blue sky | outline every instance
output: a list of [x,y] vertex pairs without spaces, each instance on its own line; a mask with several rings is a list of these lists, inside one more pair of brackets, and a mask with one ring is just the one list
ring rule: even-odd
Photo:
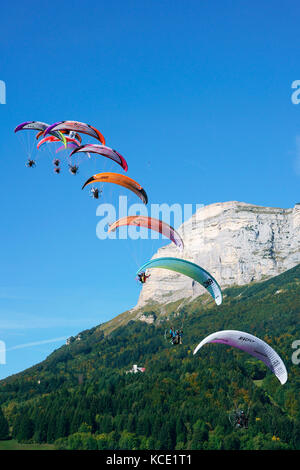
[[[102,170],[100,160],[91,162],[74,179],[70,174],[53,175],[50,162],[41,156],[34,170],[25,168],[26,155],[18,137],[12,132],[16,125],[27,120],[55,121],[69,119],[92,123],[106,136],[107,143],[125,156],[129,165],[128,175],[137,180],[146,188],[150,202],[208,204],[221,201],[236,200],[267,206],[290,207],[299,201],[300,107],[291,103],[291,83],[299,78],[299,5],[294,1],[218,1],[182,0],[142,1],[116,0],[92,2],[54,2],[18,1],[1,6],[0,53],[0,79],[5,81],[7,89],[7,105],[0,105],[1,202],[2,216],[0,282],[0,338],[7,346],[7,365],[0,365],[0,378],[19,371],[41,361],[67,337],[103,322],[135,305],[139,292],[135,279],[136,264],[133,241],[99,241],[96,236],[96,204],[80,187],[87,177]],[[137,245],[139,260],[144,263],[165,240]],[[116,197],[110,190],[105,197]]]

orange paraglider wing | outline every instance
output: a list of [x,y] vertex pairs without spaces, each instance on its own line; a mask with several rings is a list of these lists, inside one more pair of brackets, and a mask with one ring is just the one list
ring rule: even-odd
[[104,182],[111,183],[127,188],[133,192],[142,200],[144,204],[147,204],[148,200],[147,194],[140,184],[135,181],[127,176],[120,174],[108,172],[104,173],[100,173],[94,175],[86,181],[82,187],[83,190],[88,184],[95,183],[99,182],[104,183]]
[[175,243],[176,246],[181,250],[183,250],[184,246],[183,240],[173,227],[166,223],[158,219],[140,215],[136,215],[134,216],[127,216],[120,219],[113,223],[110,227],[108,231],[109,232],[113,231],[120,227],[130,225],[134,226],[138,226],[150,229],[160,233],[168,238]]

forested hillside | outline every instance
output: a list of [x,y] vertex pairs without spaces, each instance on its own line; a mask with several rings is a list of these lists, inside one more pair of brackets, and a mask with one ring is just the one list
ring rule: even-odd
[[[0,420],[1,427],[9,426],[12,437],[20,442],[54,443],[57,448],[68,449],[300,449],[300,366],[292,363],[292,343],[300,338],[300,265],[268,281],[224,290],[224,303],[219,308],[204,295],[180,308],[174,306],[174,315],[162,316],[158,305],[144,314],[157,319],[152,325],[139,321],[132,321],[106,335],[100,326],[83,332],[70,343],[53,352],[45,361],[21,373],[0,382],[0,404],[5,417]],[[207,345],[194,357],[192,352],[195,346],[208,334],[222,329],[237,329],[256,335],[270,344],[284,360],[289,376],[287,383],[283,386],[264,364],[239,350],[216,344]],[[248,428],[237,429],[229,418],[237,407],[249,413]],[[171,325],[177,328],[184,327],[183,345],[172,346],[164,333]],[[134,364],[146,368],[144,373],[126,373]]]

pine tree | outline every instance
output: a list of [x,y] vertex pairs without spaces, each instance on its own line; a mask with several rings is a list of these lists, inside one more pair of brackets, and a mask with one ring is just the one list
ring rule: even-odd
[[3,440],[8,439],[9,435],[9,426],[7,421],[3,413],[1,407],[0,410],[0,440]]
[[33,437],[34,430],[34,426],[32,420],[28,417],[26,413],[18,415],[18,416],[14,424],[13,435],[19,442],[25,442],[29,440]]

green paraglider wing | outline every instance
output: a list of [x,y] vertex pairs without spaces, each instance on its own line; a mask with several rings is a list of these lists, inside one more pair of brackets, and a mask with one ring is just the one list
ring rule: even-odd
[[171,270],[182,274],[187,276],[191,278],[205,287],[214,299],[217,305],[220,305],[222,302],[222,294],[220,286],[214,278],[208,272],[198,265],[189,261],[182,259],[170,257],[166,257],[164,258],[156,258],[151,260],[143,265],[137,272],[137,274],[146,270],[147,269],[157,268],[161,268]]

